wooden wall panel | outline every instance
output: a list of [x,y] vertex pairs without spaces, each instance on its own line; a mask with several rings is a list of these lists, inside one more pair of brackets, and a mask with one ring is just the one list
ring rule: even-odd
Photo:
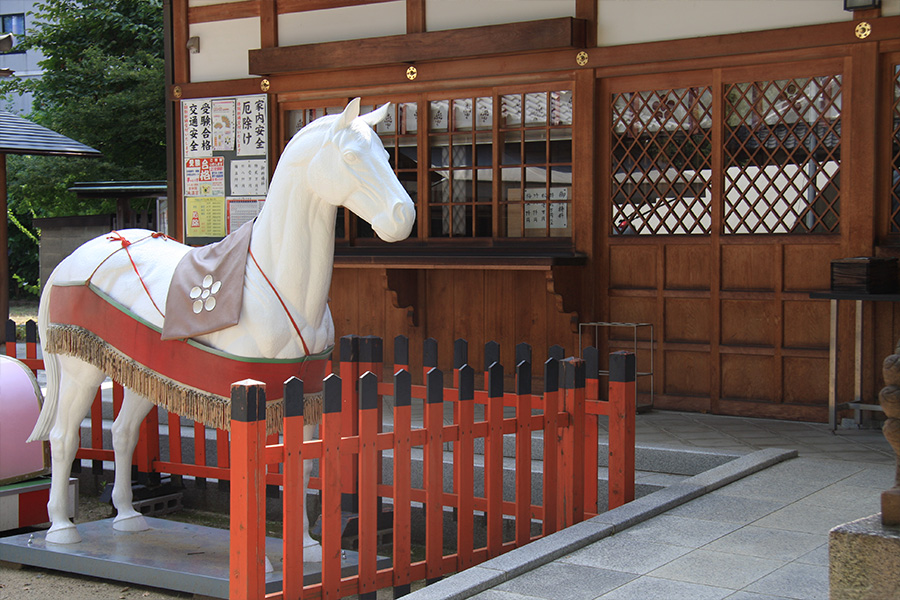
[[[452,352],[454,336],[455,307],[453,301],[454,297],[453,272],[442,270],[430,270],[425,272],[425,297],[422,301],[425,312],[424,327],[424,336],[434,338],[438,343],[438,355],[439,363],[445,371],[444,365],[452,364]],[[410,348],[411,352],[421,352],[421,348]]]
[[828,362],[826,358],[785,357],[783,361],[783,399],[785,403],[826,406],[828,397]]
[[777,329],[779,322],[777,311],[774,302],[770,300],[722,300],[721,305],[721,343],[725,345],[744,345],[774,347],[777,339]]
[[697,290],[708,290],[710,286],[710,262],[711,258],[709,245],[670,245],[665,247],[665,289]]
[[[515,313],[511,308],[515,302],[519,292],[514,288],[515,282],[515,272],[506,270],[495,270],[485,273],[484,312],[484,332],[482,345],[490,341],[496,341],[501,343],[501,362],[504,366],[512,364],[515,356],[514,344],[509,341],[516,339]],[[476,372],[481,371],[484,367],[483,363],[472,365]]]
[[335,342],[337,346],[341,336],[355,334],[358,329],[359,299],[358,286],[358,271],[353,269],[334,269],[332,277],[329,306],[335,323]]
[[645,245],[622,245],[610,247],[609,274],[609,288],[644,288],[655,289],[657,285],[657,246]]
[[357,283],[359,294],[359,304],[356,334],[363,336],[372,335],[385,337],[385,326],[384,317],[387,300],[387,292],[385,288],[384,273],[383,269],[359,269]]
[[830,261],[841,257],[840,247],[836,244],[826,245],[784,245],[784,287],[785,291],[794,290],[798,291],[825,290],[830,289]]
[[777,246],[771,245],[722,245],[721,250],[721,285],[723,290],[758,290],[771,291],[775,289],[776,281],[774,265],[777,257]]
[[720,373],[721,379],[720,390],[723,398],[764,401],[765,402],[780,402],[778,395],[780,382],[775,379],[775,358],[771,356],[766,356],[731,354],[721,354]]
[[[533,362],[543,362],[546,358],[547,353],[548,325],[546,317],[548,297],[544,274],[540,272],[522,271],[516,271],[514,279],[514,285],[513,289],[517,291],[513,308],[515,318],[516,330],[513,345],[525,341],[533,346]],[[514,354],[512,360],[504,364],[505,374],[514,373]]]
[[[481,271],[453,271],[452,279],[454,288],[453,293],[454,315],[453,322],[454,330],[451,343],[460,338],[468,340],[469,362],[477,371],[483,367],[483,343],[478,343],[484,334],[484,325],[485,273]],[[453,356],[451,348],[451,362]]]
[[610,311],[609,312],[609,320],[613,322],[652,322],[656,321],[657,303],[656,297],[629,297],[615,296],[609,298]]
[[829,344],[830,305],[828,301],[813,301],[785,301],[783,307],[784,316],[783,331],[783,344],[785,348],[812,348],[828,350]]
[[709,299],[685,298],[666,298],[665,303],[665,315],[664,336],[665,342],[709,343],[711,338],[710,333],[710,303]]
[[708,353],[675,351],[668,350],[663,353],[662,367],[664,378],[662,393],[672,395],[708,396],[710,392],[710,381],[709,360]]

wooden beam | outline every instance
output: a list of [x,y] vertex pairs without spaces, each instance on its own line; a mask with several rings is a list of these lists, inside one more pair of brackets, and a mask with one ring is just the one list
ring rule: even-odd
[[[191,7],[189,13],[190,24],[259,16],[264,9],[265,0],[243,0],[236,2],[230,2]],[[285,0],[278,3],[278,14],[294,13],[380,3],[395,0]]]
[[278,0],[261,0],[259,9],[260,15],[260,32],[261,48],[267,48],[276,47],[278,44],[278,12],[279,4]]
[[256,17],[260,15],[260,0],[242,0],[244,1],[190,7],[187,12],[188,22],[192,24],[234,19]]
[[337,66],[345,68],[394,63],[409,63],[422,61],[567,48],[584,47],[586,21],[567,17],[555,19],[441,31],[275,48],[265,48],[249,51],[250,73],[268,75],[313,70],[332,70]]
[[598,17],[598,0],[576,0],[575,5],[575,18],[586,20],[587,24],[585,43],[585,47],[595,47],[597,43]]
[[425,0],[406,0],[406,11],[407,21],[406,30],[407,34],[422,33],[426,32],[426,11]]
[[280,14],[295,12],[303,12],[315,10],[321,10],[346,7],[373,4],[392,1],[395,0],[285,0],[279,3],[279,10]]

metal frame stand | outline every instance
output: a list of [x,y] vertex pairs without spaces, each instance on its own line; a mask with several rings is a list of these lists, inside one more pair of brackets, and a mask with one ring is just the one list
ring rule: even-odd
[[[579,323],[579,351],[584,348],[583,337],[583,330],[587,328],[593,328],[593,344],[597,347],[600,328],[627,327],[633,329],[633,351],[636,357],[638,353],[638,328],[649,327],[650,331],[649,341],[650,361],[650,371],[636,372],[637,377],[648,376],[650,380],[649,404],[638,404],[639,392],[635,385],[635,404],[637,412],[643,412],[653,408],[654,394],[654,357],[655,343],[653,323],[623,322],[589,322],[587,323]],[[605,376],[609,376],[609,370],[600,369],[599,374]]]

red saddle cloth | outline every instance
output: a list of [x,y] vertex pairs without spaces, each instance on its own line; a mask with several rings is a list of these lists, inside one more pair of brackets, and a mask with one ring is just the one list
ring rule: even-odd
[[[267,400],[277,399],[283,396],[283,382],[293,376],[303,379],[305,394],[320,392],[329,353],[291,359],[269,359],[235,356],[208,347],[191,340],[162,340],[159,329],[141,320],[89,285],[56,285],[52,288],[50,304],[51,329],[58,331],[60,327],[71,326],[84,330],[137,363],[176,383],[226,398],[230,397],[231,383],[246,379],[253,379],[267,383]],[[68,354],[77,354],[73,350],[63,353]],[[99,368],[104,367],[89,360]]]
[[[238,324],[245,270],[252,227],[250,222],[221,242],[192,250],[180,261],[169,290],[163,329],[146,321],[86,281],[55,283],[50,290],[49,325],[44,347],[47,352],[77,357],[95,366],[119,383],[172,412],[221,429],[229,429],[231,384],[251,378],[265,383],[267,400],[280,400],[283,396],[283,383],[291,377],[302,378],[307,399],[304,412],[310,424],[317,422],[321,409],[320,399],[325,371],[331,348],[320,354],[287,359],[272,359],[232,355],[201,344],[190,338]],[[267,429],[271,432],[279,429],[283,407],[281,401],[267,405]]]

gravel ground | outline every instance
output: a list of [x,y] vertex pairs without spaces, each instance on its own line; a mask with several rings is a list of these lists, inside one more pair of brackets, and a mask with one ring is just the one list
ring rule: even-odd
[[[41,600],[153,600],[188,599],[201,600],[201,597],[147,586],[135,585],[72,574],[65,572],[13,564],[0,561],[0,600],[16,600],[20,599]],[[115,514],[111,506],[103,503],[83,490],[79,500],[79,517],[75,519],[76,524],[110,518]],[[228,524],[226,515],[201,511],[185,510],[164,517],[227,529]],[[389,600],[393,598],[393,591],[388,588],[377,592],[377,600]],[[268,535],[274,535],[277,524],[270,521]],[[424,582],[414,582],[411,589],[416,590],[423,586]],[[17,534],[27,530],[20,530],[9,533]]]
[[[179,593],[145,586],[132,585],[46,569],[17,565],[0,561],[0,600],[30,599],[35,600],[135,600],[139,599],[158,600],[193,598],[192,594]],[[112,507],[82,493],[79,504],[79,517],[74,522],[86,522],[108,518],[114,515]],[[10,533],[21,533],[27,530],[22,530]]]

